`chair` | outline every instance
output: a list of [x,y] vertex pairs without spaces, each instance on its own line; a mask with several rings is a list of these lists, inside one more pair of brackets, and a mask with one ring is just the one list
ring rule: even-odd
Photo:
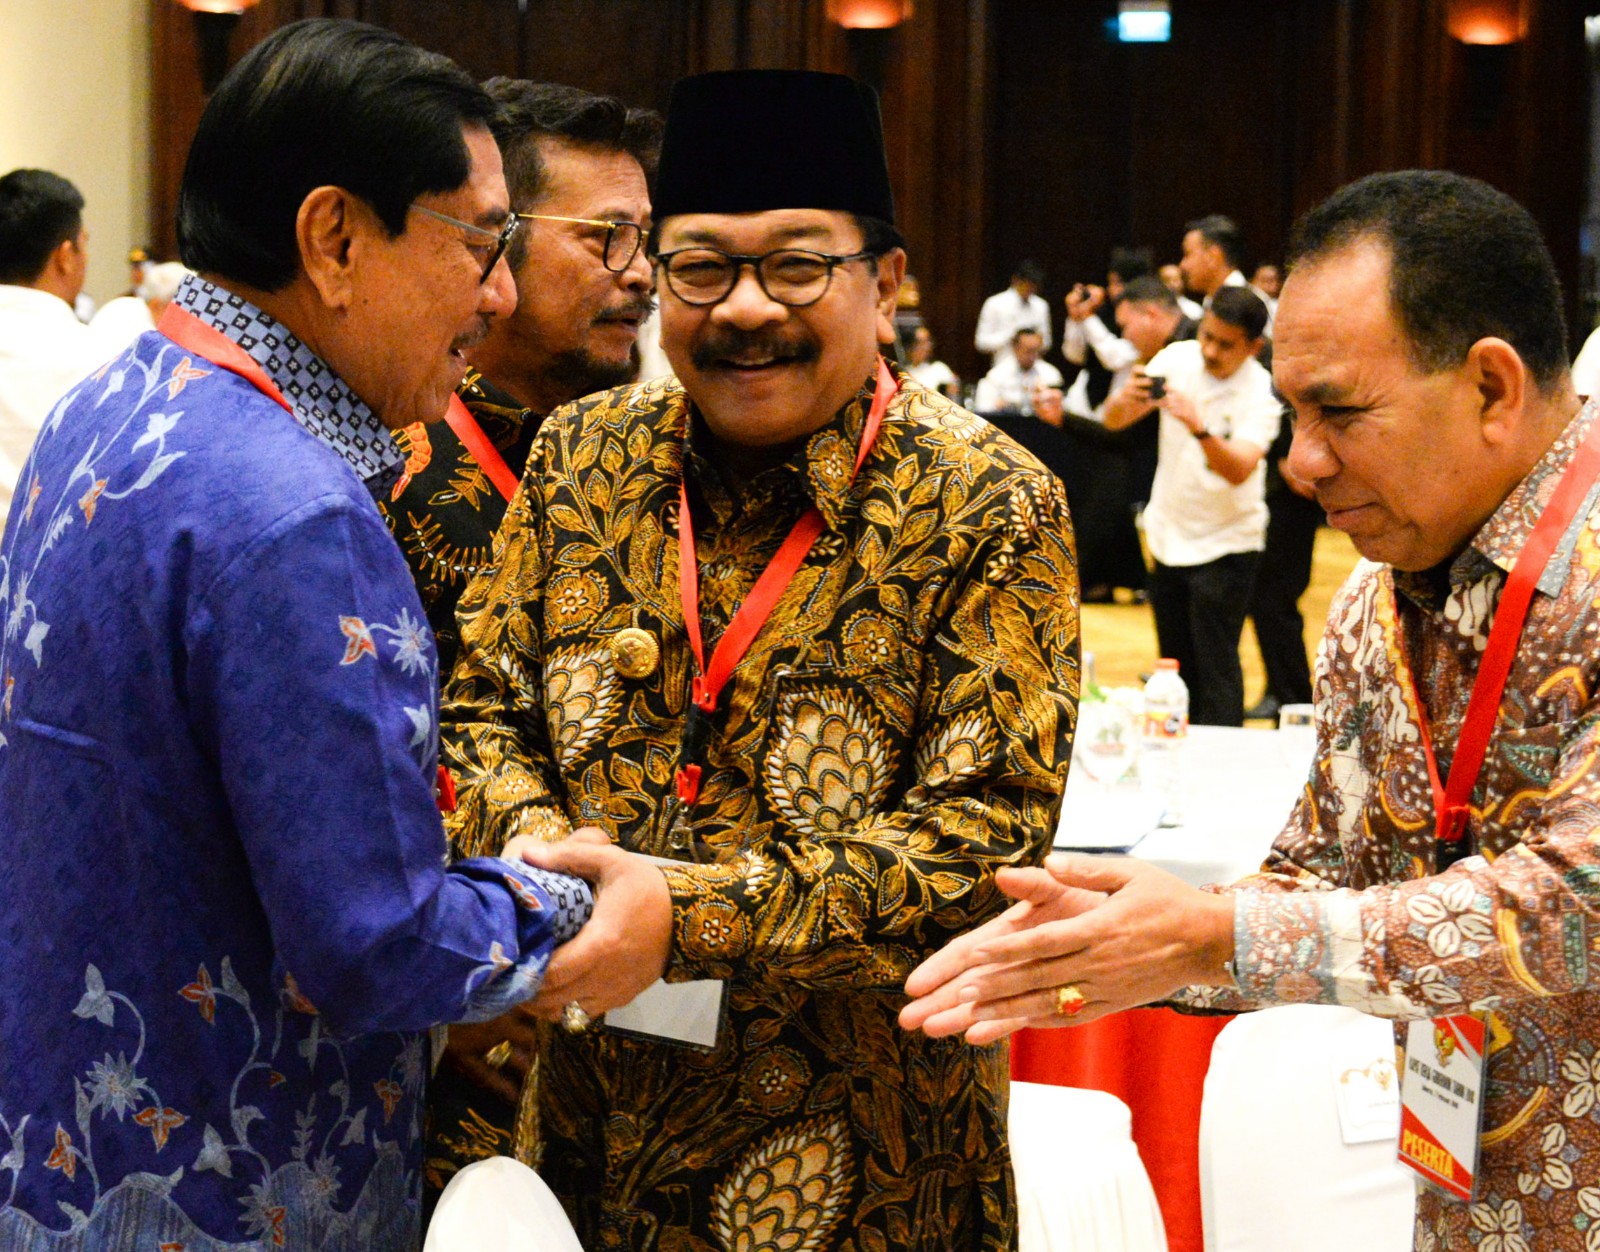
[[1131,1135],[1131,1117],[1127,1106],[1115,1096],[1098,1091],[1013,1081],[1010,1092],[1009,1131],[1018,1202],[1019,1252],[1166,1252],[1167,1244],[1159,1206]]
[[460,1170],[445,1187],[428,1230],[423,1252],[584,1252],[559,1201],[533,1170],[510,1157],[497,1156],[473,1163]]
[[[1394,1034],[1391,1024],[1342,1007],[1299,1005],[1244,1014],[1225,1027],[1216,1040],[1204,1089],[1198,1141],[1205,1252],[1263,1252],[1293,1246],[1297,1252],[1406,1252],[1411,1248],[1415,1198],[1413,1176],[1396,1162],[1399,1110]],[[1347,1143],[1341,1130],[1340,1098],[1352,1119],[1365,1119],[1365,1142]]]

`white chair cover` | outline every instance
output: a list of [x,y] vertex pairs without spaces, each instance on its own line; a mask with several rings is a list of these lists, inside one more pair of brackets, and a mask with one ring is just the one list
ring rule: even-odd
[[496,1156],[466,1166],[445,1186],[428,1231],[423,1252],[584,1252],[559,1201],[533,1170],[512,1158]]
[[1278,1252],[1291,1246],[1298,1252],[1406,1252],[1411,1248],[1415,1198],[1413,1176],[1397,1163],[1398,1105],[1381,1109],[1369,1122],[1381,1138],[1346,1144],[1341,1131],[1339,1085],[1397,1082],[1393,1025],[1346,1008],[1304,1005],[1280,1007],[1242,1015],[1218,1035],[1204,1089],[1199,1138],[1202,1214],[1206,1252]]
[[1009,1131],[1019,1210],[1019,1252],[1166,1252],[1167,1243],[1159,1206],[1131,1135],[1131,1117],[1127,1104],[1106,1092],[1013,1081],[1010,1094]]

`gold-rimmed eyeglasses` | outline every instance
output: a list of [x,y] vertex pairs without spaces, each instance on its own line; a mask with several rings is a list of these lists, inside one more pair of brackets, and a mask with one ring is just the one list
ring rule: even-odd
[[470,243],[466,246],[476,254],[481,250],[485,251],[486,259],[480,278],[480,283],[485,283],[520,227],[519,215],[511,214],[498,230],[472,224],[414,202],[410,207],[424,215],[455,227],[485,241],[481,243]]
[[516,213],[516,217],[522,220],[563,222],[606,229],[602,259],[603,266],[611,272],[620,273],[627,269],[642,246],[644,228],[635,222],[579,218],[544,214]]

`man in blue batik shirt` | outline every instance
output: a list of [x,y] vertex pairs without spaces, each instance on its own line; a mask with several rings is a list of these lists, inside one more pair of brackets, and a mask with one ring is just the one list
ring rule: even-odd
[[442,416],[470,345],[515,299],[502,253],[513,222],[484,94],[452,63],[367,26],[319,20],[284,28],[248,55],[210,101],[191,152],[178,208],[181,252],[195,270],[161,328],[72,390],[51,414],[25,467],[0,554],[0,1045],[0,1246],[11,1252],[273,1248],[360,1252],[413,1247],[428,1025],[495,1016],[535,991],[553,946],[574,934],[592,907],[585,884],[524,866],[516,852],[447,866],[435,799],[437,655],[409,573],[372,501],[403,469],[389,430]]

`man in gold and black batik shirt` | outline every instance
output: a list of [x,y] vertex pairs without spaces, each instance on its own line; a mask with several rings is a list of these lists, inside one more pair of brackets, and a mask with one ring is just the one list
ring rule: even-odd
[[[665,349],[678,376],[595,395],[550,415],[501,534],[495,562],[461,601],[462,655],[443,713],[447,758],[459,781],[455,852],[494,851],[516,831],[548,837],[547,859],[598,884],[596,916],[551,968],[534,1012],[552,1021],[540,1078],[541,1173],[567,1204],[585,1247],[659,1249],[1000,1249],[1015,1246],[1015,1218],[1005,1133],[1007,1052],[910,1037],[895,1027],[904,976],[929,951],[1000,910],[996,868],[1038,863],[1052,839],[1070,754],[1078,681],[1077,581],[1066,507],[1056,480],[986,424],[881,363],[876,350],[904,270],[873,95],[839,76],[771,71],[701,75],[676,87],[665,136],[653,243]],[[699,1045],[666,1037],[693,1034],[691,996],[710,995]],[[666,977],[629,1011],[628,1034],[600,1018]]]
[[[465,350],[472,366],[458,392],[471,423],[465,433],[491,451],[476,453],[464,442],[459,411],[449,421],[408,427],[395,434],[406,457],[405,474],[380,505],[414,575],[438,645],[441,675],[448,679],[458,648],[455,605],[471,579],[485,563],[543,416],[563,404],[638,376],[638,327],[653,309],[650,268],[641,243],[651,214],[646,177],[654,172],[661,127],[659,115],[569,86],[499,78],[484,85],[497,106],[493,125],[519,225],[507,253],[519,297],[515,312],[492,322],[485,338]],[[512,1017],[481,1025],[456,1027],[429,1093],[424,1178],[431,1197],[463,1163],[511,1151],[517,1104],[536,1048],[531,1027]]]

